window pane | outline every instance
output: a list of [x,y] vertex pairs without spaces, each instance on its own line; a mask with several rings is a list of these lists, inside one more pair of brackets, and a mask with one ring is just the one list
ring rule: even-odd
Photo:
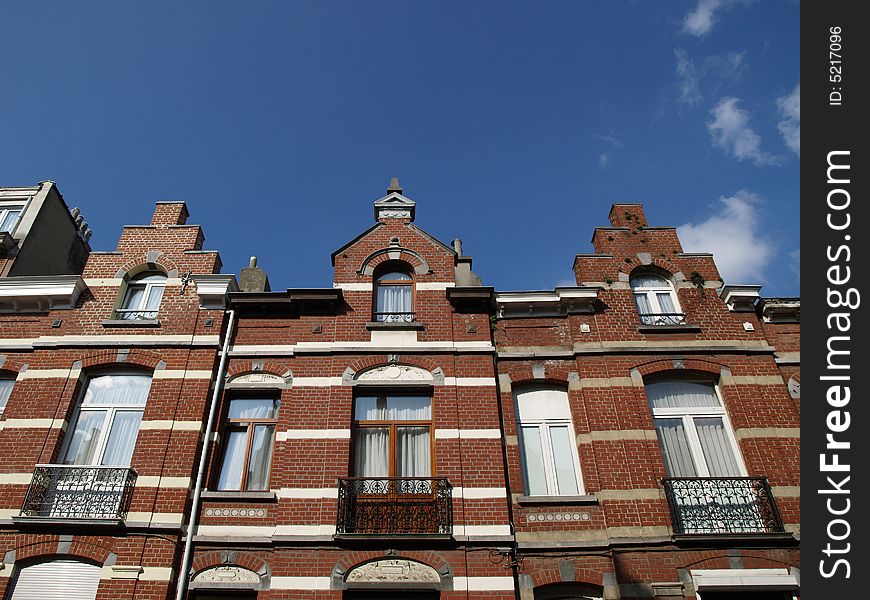
[[430,439],[428,427],[397,427],[397,477],[431,477]]
[[656,295],[661,313],[677,313],[676,308],[674,304],[672,296],[668,293],[657,293]]
[[129,466],[137,438],[143,411],[117,411],[114,417],[105,451],[101,464],[115,466]]
[[739,477],[741,473],[731,444],[726,435],[722,418],[716,417],[709,418],[696,418],[694,421],[710,476],[717,477]]
[[355,401],[355,411],[354,416],[355,420],[386,420],[386,399],[374,397],[357,397]]
[[579,493],[569,432],[568,426],[550,426],[549,431],[552,447],[558,494],[563,495],[575,495]]
[[539,427],[522,427],[522,439],[525,462],[526,476],[529,489],[528,491],[529,495],[548,495],[546,480],[541,436]]
[[355,433],[354,464],[354,475],[360,477],[389,477],[389,460],[390,456],[389,439],[389,430],[385,428],[373,428],[365,427],[356,429]]
[[383,285],[377,287],[377,307],[376,312],[381,313],[406,313],[413,312],[411,298],[412,300],[412,290],[410,285]]
[[377,279],[377,281],[409,281],[413,279],[409,274],[401,272],[395,271],[380,275]]
[[639,274],[631,277],[630,282],[632,289],[640,288],[659,287],[668,287],[669,285],[667,281],[661,277],[650,274]]
[[105,375],[90,379],[82,404],[86,406],[91,405],[146,405],[152,379],[146,375]]
[[236,398],[231,400],[228,410],[228,418],[233,419],[271,419],[277,417],[278,403],[277,399]]
[[650,314],[654,312],[649,301],[649,299],[646,293],[635,293],[634,295],[638,310],[638,313],[642,315]]
[[158,311],[165,287],[161,285],[157,285],[150,288],[147,300],[144,307],[149,311]]
[[[2,222],[0,222],[0,232],[11,232],[14,228],[16,224],[21,211],[21,209],[13,209],[7,211],[5,217],[2,218]],[[2,210],[0,210],[0,216],[2,216]]]
[[[131,285],[128,286],[126,298],[122,304],[122,309],[134,310],[139,309],[143,300],[145,291],[145,285]],[[128,312],[126,318],[134,318]]]
[[697,473],[688,443],[682,419],[677,418],[673,419],[654,419],[662,453],[664,457],[667,475],[671,477],[696,477]]
[[259,425],[254,427],[254,436],[252,444],[251,455],[248,474],[247,490],[269,490],[269,474],[272,457],[273,436],[274,426],[268,425]]
[[713,385],[709,383],[682,381],[667,381],[646,384],[646,392],[652,408],[678,408],[701,407],[719,407],[720,404]]
[[247,432],[245,429],[227,430],[221,469],[217,485],[217,490],[239,490],[241,486],[241,482],[244,465],[245,454],[247,438]]
[[80,412],[71,436],[69,445],[62,464],[71,464],[86,465],[93,464],[99,442],[107,411],[99,410],[89,410]]
[[431,420],[431,401],[430,397],[402,396],[387,397],[387,419],[399,421],[414,420]]
[[6,406],[10,395],[14,386],[15,380],[11,379],[0,379],[0,413],[2,413]]

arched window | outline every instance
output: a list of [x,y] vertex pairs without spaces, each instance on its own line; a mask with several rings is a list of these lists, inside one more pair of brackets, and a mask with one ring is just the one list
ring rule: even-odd
[[114,373],[93,377],[89,380],[73,420],[73,424],[67,436],[62,463],[69,465],[97,465],[129,467],[151,383],[151,376],[143,373]]
[[131,279],[127,286],[125,295],[120,307],[117,311],[117,318],[123,320],[152,320],[157,318],[159,308],[165,288],[167,277],[163,273],[145,272]]
[[673,286],[669,281],[658,275],[647,273],[633,275],[630,280],[641,323],[645,325],[681,325],[685,324],[684,314],[681,312]]
[[414,283],[412,276],[406,271],[400,268],[393,267],[386,270],[375,278],[375,303],[374,320],[378,322],[391,322],[398,323],[414,321],[413,295]]
[[517,406],[523,465],[528,496],[568,496],[584,494],[576,441],[572,422],[568,395],[565,390],[548,386],[533,386],[521,390],[515,394]]

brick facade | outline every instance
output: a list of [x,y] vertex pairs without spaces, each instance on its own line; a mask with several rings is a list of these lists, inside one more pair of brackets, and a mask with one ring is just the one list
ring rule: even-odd
[[[232,277],[220,275],[221,263],[181,202],[158,203],[150,225],[125,226],[115,252],[90,252],[70,307],[0,312],[0,375],[15,383],[0,421],[0,557],[0,594],[30,565],[69,558],[101,566],[97,598],[173,598],[181,575],[190,599],[233,590],[242,598],[363,598],[370,594],[451,598],[688,598],[755,575],[791,596],[799,567],[799,300],[753,298],[741,287],[726,298],[712,255],[683,253],[674,228],[649,226],[639,204],[614,204],[609,226],[594,229],[592,253],[575,257],[576,286],[547,292],[499,292],[479,284],[459,243],[445,245],[415,225],[415,205],[395,182],[375,205],[376,223],[333,253],[334,283],[331,289],[238,290]],[[147,374],[151,383],[129,466],[137,478],[128,499],[108,498],[115,518],[59,513],[59,498],[69,499],[67,475],[55,475],[40,512],[22,510],[33,497],[36,464],[63,474],[81,425],[84,392],[99,375]],[[646,386],[660,382],[694,382],[715,391],[716,404],[700,417],[685,416],[688,429],[721,432],[720,448],[735,448],[729,486],[753,480],[752,501],[711,499],[725,504],[724,516],[702,518],[703,532],[683,533],[674,520],[686,516],[669,504],[663,482],[669,475]],[[638,273],[668,283],[658,311],[638,311]],[[155,273],[164,289],[158,310],[131,297]],[[217,415],[207,443],[201,495],[194,494],[214,388]],[[769,492],[782,525],[758,519]],[[528,414],[547,403],[534,393],[563,413],[535,420]],[[751,514],[734,532],[720,530],[740,510]],[[0,278],[0,296],[17,294],[15,277]],[[534,435],[541,435],[541,471],[535,467]],[[99,487],[91,481],[73,504]],[[714,444],[696,432],[704,453]],[[185,564],[187,534],[193,543]]]

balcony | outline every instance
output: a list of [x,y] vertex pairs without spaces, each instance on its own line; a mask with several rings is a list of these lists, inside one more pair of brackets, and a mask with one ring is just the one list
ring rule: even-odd
[[665,478],[662,482],[670,509],[675,535],[712,534],[783,533],[784,528],[768,482],[763,476],[742,478]]
[[373,314],[374,322],[381,323],[410,323],[415,321],[415,312],[375,312]]
[[126,518],[137,476],[131,468],[95,466],[49,465],[37,465],[20,513],[21,517],[52,519],[100,520],[120,521]]
[[685,314],[683,313],[642,313],[640,316],[641,325],[660,326],[679,326],[686,325]]
[[453,520],[452,487],[446,478],[347,478],[339,480],[338,497],[337,535],[353,534],[372,535],[452,535]]
[[122,309],[121,309],[116,309],[116,320],[129,321],[155,320],[159,314],[157,310]]

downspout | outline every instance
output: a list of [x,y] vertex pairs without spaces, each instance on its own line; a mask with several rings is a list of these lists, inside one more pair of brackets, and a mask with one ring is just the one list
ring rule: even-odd
[[197,523],[201,495],[212,434],[219,397],[224,377],[229,346],[233,331],[235,316],[235,310],[228,310],[229,319],[221,354],[205,431],[203,439],[203,445],[194,490],[193,498],[181,566],[179,571],[177,589],[176,600],[183,600],[187,590],[188,574],[192,557],[192,542]]

